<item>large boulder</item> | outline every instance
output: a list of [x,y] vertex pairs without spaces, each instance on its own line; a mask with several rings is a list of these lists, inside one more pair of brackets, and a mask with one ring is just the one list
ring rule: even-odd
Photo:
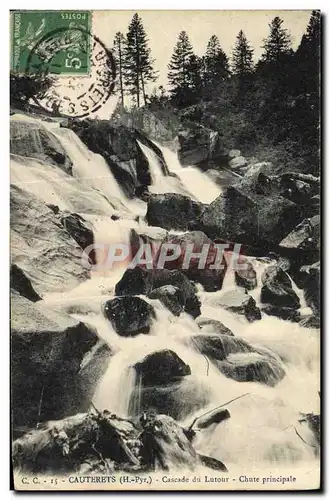
[[239,382],[259,382],[274,387],[285,376],[285,372],[279,360],[257,353],[238,353],[236,354],[232,354],[225,360],[218,364],[218,367],[224,375]]
[[320,215],[316,215],[312,217],[305,219],[295,227],[295,229],[288,234],[280,243],[280,247],[287,250],[296,255],[298,251],[317,255],[320,249]]
[[159,226],[168,230],[174,229],[177,230],[187,230],[193,228],[197,220],[201,215],[205,207],[206,206],[183,195],[174,193],[167,193],[165,194],[153,194],[149,196],[146,218],[149,225],[155,226]]
[[320,260],[310,266],[306,266],[307,277],[303,286],[304,294],[305,299],[308,306],[312,308],[313,312],[316,316],[320,315],[321,300],[320,297],[321,277],[320,268]]
[[214,239],[218,238],[271,250],[276,245],[302,220],[302,213],[298,205],[281,196],[276,188],[264,174],[260,173],[249,177],[245,177],[224,192],[204,210],[200,218],[200,227],[209,237]]
[[106,368],[106,364],[99,365],[99,372],[95,374],[89,383],[94,386],[86,390],[80,380],[82,363],[86,356],[93,358],[95,352],[100,348],[106,356],[103,361],[108,362],[111,352],[109,348],[99,339],[96,331],[88,325],[78,321],[67,315],[53,311],[45,306],[42,301],[34,303],[15,293],[11,300],[11,368],[13,424],[15,429],[21,426],[35,426],[37,422],[53,419],[58,419],[84,409],[86,404],[90,405],[90,392],[95,389],[101,375]]
[[253,297],[248,294],[245,290],[241,289],[234,289],[226,292],[217,298],[217,304],[224,308],[237,314],[244,315],[249,322],[261,319],[261,314],[260,309],[256,306],[256,302]]
[[246,352],[255,352],[255,349],[250,344],[239,338],[226,335],[195,335],[189,339],[198,350],[212,360],[216,360],[221,361],[227,358],[230,354]]
[[75,120],[66,125],[74,130],[80,138],[87,146],[90,150],[103,156],[107,162],[116,179],[129,197],[133,197],[138,187],[152,184],[148,161],[137,143],[136,138],[154,151],[163,167],[164,175],[166,172],[166,165],[159,149],[142,134],[133,129],[120,124],[117,126],[107,120],[84,120],[84,122]]
[[32,118],[28,118],[24,115],[15,114],[11,116],[10,125],[10,150],[12,154],[43,160],[60,168],[65,172],[72,175],[72,162],[66,153],[61,144],[54,134],[52,134],[40,120],[36,120]]
[[15,186],[11,186],[11,263],[17,265],[28,279],[38,296],[42,297],[49,292],[63,292],[74,288],[89,277],[89,272],[83,267],[81,258],[82,252],[79,246],[63,227],[53,212],[47,206],[33,195]]
[[132,297],[124,296],[108,300],[104,305],[104,313],[106,317],[111,323],[114,329],[119,335],[127,337],[135,336],[141,333],[148,334],[153,321],[155,317],[155,312],[153,307],[141,298],[136,296]]
[[132,269],[127,269],[120,280],[116,285],[115,290],[115,295],[138,295],[142,294],[147,295],[153,290],[164,286],[171,285],[179,289],[183,294],[184,304],[185,302],[184,310],[195,318],[201,314],[199,300],[196,294],[196,289],[193,283],[179,270],[157,269],[150,270],[139,267]]
[[263,285],[261,291],[260,299],[262,303],[268,303],[276,307],[282,307],[294,309],[300,309],[300,300],[296,293],[293,289],[291,280],[289,276],[280,266],[275,265],[273,266],[269,266],[264,272],[261,278]]
[[181,130],[178,134],[179,145],[178,156],[180,162],[182,166],[188,166],[204,164],[211,160],[215,160],[218,158],[222,158],[224,153],[223,146],[218,133],[202,126],[194,126],[193,128]]
[[[167,261],[164,264],[167,269],[180,269],[190,280],[202,284],[206,291],[213,291],[221,289],[227,267],[227,263],[223,254],[221,263],[222,269],[212,269],[216,262],[218,255],[218,251],[215,243],[211,240],[201,231],[195,231],[177,235],[168,235],[163,244],[170,244],[180,248],[180,254],[175,260]],[[199,256],[195,256],[192,254],[200,254],[205,251],[205,264]],[[156,257],[157,264],[159,264],[159,257],[163,250],[161,246]],[[189,255],[191,256],[188,262]]]
[[[63,226],[66,230],[78,244],[83,250],[94,243],[94,237],[92,225],[83,217],[75,212],[70,214],[64,214],[60,219]],[[96,264],[96,260],[95,251],[90,251],[89,256],[93,264]]]
[[141,382],[145,386],[162,385],[166,385],[183,377],[191,374],[190,368],[174,351],[168,350],[161,350],[148,355],[140,362],[135,364],[134,368]]
[[183,292],[179,288],[172,285],[165,285],[155,289],[150,292],[148,296],[151,299],[157,299],[168,309],[176,316],[179,316],[181,312],[183,312],[185,305],[185,298]]

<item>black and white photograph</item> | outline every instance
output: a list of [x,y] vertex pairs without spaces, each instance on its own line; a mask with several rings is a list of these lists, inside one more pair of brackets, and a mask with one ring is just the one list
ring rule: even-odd
[[320,10],[91,10],[11,10],[10,17],[10,432],[13,487],[18,491],[315,491],[321,488],[321,333],[320,264],[321,230],[321,40],[322,14]]

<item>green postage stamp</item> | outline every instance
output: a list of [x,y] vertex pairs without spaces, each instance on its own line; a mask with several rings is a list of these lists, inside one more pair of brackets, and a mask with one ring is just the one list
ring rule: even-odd
[[65,75],[74,75],[81,76],[90,73],[90,58],[92,41],[91,30],[92,13],[88,11],[35,11],[21,10],[11,12],[11,69],[15,72],[21,74],[33,74],[46,71],[50,74]]

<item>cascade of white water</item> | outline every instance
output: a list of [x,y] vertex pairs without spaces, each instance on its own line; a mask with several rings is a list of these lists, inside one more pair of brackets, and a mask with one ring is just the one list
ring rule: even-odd
[[[315,460],[313,449],[297,437],[294,428],[300,416],[299,411],[319,413],[319,340],[317,330],[303,328],[297,324],[264,314],[262,320],[250,323],[243,317],[225,310],[218,303],[219,296],[235,286],[233,274],[226,275],[222,291],[207,293],[199,286],[202,315],[219,321],[232,330],[236,338],[241,338],[257,348],[269,349],[282,364],[286,374],[284,378],[274,387],[255,382],[239,382],[226,377],[209,361],[201,355],[193,341],[188,340],[194,335],[206,335],[186,312],[176,317],[158,301],[142,297],[155,307],[156,316],[149,334],[128,338],[119,336],[102,313],[102,306],[105,301],[114,297],[114,289],[126,267],[125,261],[103,271],[92,272],[92,278],[70,292],[46,297],[43,302],[47,305],[56,303],[58,309],[66,310],[76,318],[95,327],[100,337],[112,347],[113,355],[94,395],[93,402],[100,410],[107,409],[122,416],[128,416],[132,395],[135,390],[135,407],[138,412],[143,389],[134,371],[134,365],[148,355],[158,350],[171,349],[191,368],[191,375],[185,376],[180,383],[178,405],[189,407],[194,400],[201,401],[198,411],[192,410],[183,422],[186,426],[197,416],[208,410],[245,393],[249,394],[230,405],[231,418],[224,422],[197,433],[196,447],[199,452],[223,460],[228,467],[237,465],[253,467],[276,464],[311,463]],[[88,217],[93,226],[95,242],[107,245],[118,243],[128,244],[130,229],[137,227],[137,222],[128,218],[114,221],[106,217]],[[177,174],[198,199],[210,202],[219,194],[221,188],[215,187],[203,172],[189,176],[180,172],[186,170],[179,165],[175,154],[162,147],[169,169]],[[91,171],[100,175],[98,159],[66,132],[61,132],[63,146],[69,155],[73,152],[73,157],[82,178]],[[162,174],[157,156],[149,148],[140,144],[141,149],[148,159],[154,183],[150,190],[158,189],[162,192],[173,192],[174,186],[181,192],[176,179]],[[267,265],[255,258],[253,262],[258,274],[258,288],[250,293],[258,303],[260,294],[261,274]],[[122,199],[116,188],[110,183],[108,197]],[[302,433],[307,442],[312,441],[311,432],[305,427]],[[102,180],[98,186],[104,191]],[[83,157],[85,162],[78,163]]]
[[165,147],[157,143],[157,145],[161,150],[167,165],[170,171],[178,176],[188,191],[199,201],[205,203],[210,203],[216,199],[221,193],[221,188],[205,173],[204,173],[196,167],[191,166],[187,167],[182,167],[178,159],[177,153],[176,153]]

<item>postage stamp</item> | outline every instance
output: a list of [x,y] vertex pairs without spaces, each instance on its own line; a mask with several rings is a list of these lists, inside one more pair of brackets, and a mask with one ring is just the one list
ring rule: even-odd
[[72,75],[80,76],[89,74],[90,68],[92,42],[90,34],[91,30],[92,13],[88,11],[35,11],[21,10],[12,12],[11,47],[11,69],[17,73],[24,74],[31,74],[43,71],[46,65],[49,74],[60,75]]

